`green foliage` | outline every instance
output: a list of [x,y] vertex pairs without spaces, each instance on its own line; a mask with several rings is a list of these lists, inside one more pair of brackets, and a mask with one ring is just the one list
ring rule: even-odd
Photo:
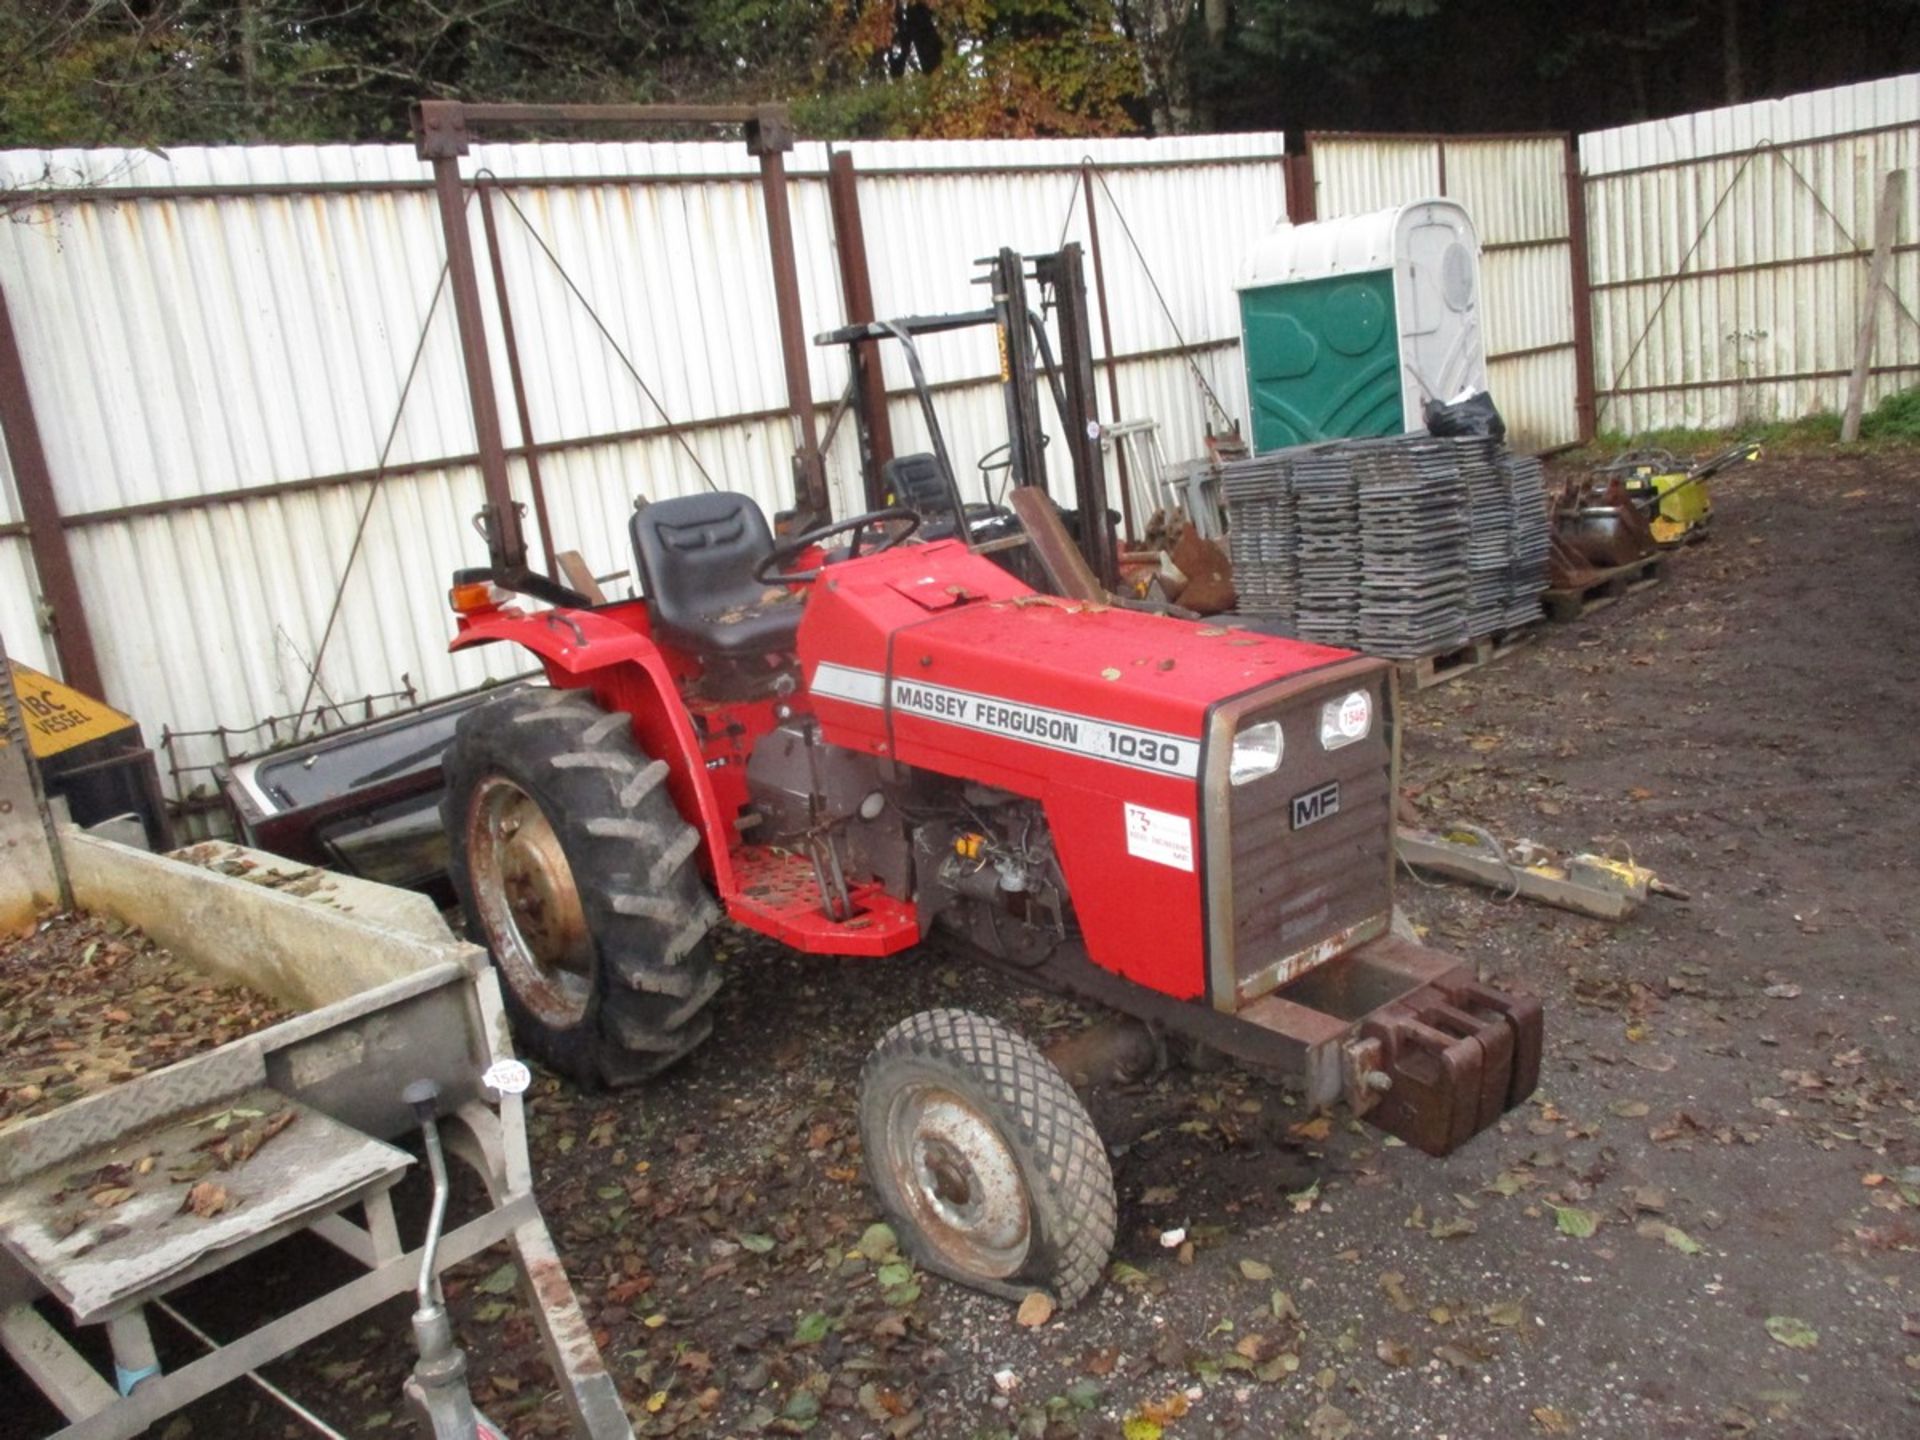
[[1920,442],[1920,386],[1889,395],[1870,413],[1862,418],[1861,439],[1870,441]]
[[[1734,430],[1664,429],[1631,436],[1620,432],[1602,432],[1591,445],[1570,457],[1575,460],[1605,460],[1631,449],[1665,449],[1684,460],[1704,458],[1740,440],[1757,440],[1767,451],[1792,452],[1838,446],[1843,418],[1836,412],[1825,411],[1794,419],[1756,423]],[[1861,419],[1860,444],[1876,446],[1899,446],[1920,443],[1920,386],[1889,395]]]
[[1247,0],[243,0],[6,0],[0,7],[0,146],[404,139],[410,103],[422,97],[541,101],[788,100],[804,132],[820,136],[1088,136],[1144,129],[1393,129],[1469,131],[1591,127],[1920,68],[1920,0],[1860,0],[1821,12],[1819,45],[1805,44],[1806,7],[1733,0]]

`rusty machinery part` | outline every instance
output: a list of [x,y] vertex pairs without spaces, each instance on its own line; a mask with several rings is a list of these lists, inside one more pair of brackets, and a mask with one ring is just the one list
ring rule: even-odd
[[549,1028],[578,1026],[587,1008],[593,976],[593,945],[579,893],[557,832],[528,792],[503,775],[489,774],[480,781],[467,806],[465,845],[470,886],[488,944],[513,993]]
[[442,816],[449,839],[452,878],[471,932],[495,956],[517,1040],[559,1072],[590,1084],[626,1084],[662,1070],[701,1043],[711,1028],[703,1008],[721,983],[706,936],[719,915],[696,870],[697,833],[679,817],[665,789],[666,766],[645,756],[634,741],[630,716],[602,711],[584,693],[531,687],[491,699],[464,715],[446,757]]
[[875,1047],[862,1070],[860,1132],[869,1176],[907,1251],[929,1271],[1012,1300],[1043,1289],[1064,1307],[1083,1299],[1103,1274],[1115,1235],[1116,1200],[1108,1156],[1088,1114],[1064,1077],[1026,1040],[993,1019],[953,1008],[916,1013],[892,1028]]
[[1343,1047],[1343,1079],[1349,1106],[1383,1129],[1433,1156],[1449,1154],[1530,1096],[1538,1084],[1543,1044],[1542,1008],[1536,999],[1499,992],[1471,978],[1463,969],[1456,975],[1445,976],[1370,1013],[1360,1027],[1360,1037]]
[[1318,1107],[1344,1102],[1351,1111],[1428,1154],[1448,1154],[1531,1096],[1538,1083],[1543,1043],[1543,1011],[1537,999],[1496,990],[1477,981],[1465,963],[1391,933],[1349,950],[1300,979],[1231,1013],[1162,996],[1092,964],[1075,939],[1056,946],[1038,967],[1017,966],[970,939],[957,942],[971,958],[1017,971],[1024,980],[1121,1011],[1192,1045],[1303,1085],[1306,1101]]
[[1588,584],[1604,572],[1630,565],[1654,553],[1657,545],[1647,519],[1617,476],[1570,477],[1552,505],[1552,550],[1550,564],[1550,589],[1578,589]]

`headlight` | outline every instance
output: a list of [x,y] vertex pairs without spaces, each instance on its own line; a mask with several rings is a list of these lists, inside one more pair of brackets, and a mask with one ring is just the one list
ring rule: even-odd
[[1279,721],[1269,721],[1249,727],[1235,735],[1231,752],[1229,774],[1230,784],[1238,786],[1273,773],[1280,765],[1284,750],[1284,739]]
[[1339,699],[1327,701],[1321,708],[1320,737],[1323,749],[1331,751],[1363,739],[1370,733],[1373,711],[1371,696],[1366,691],[1354,691]]

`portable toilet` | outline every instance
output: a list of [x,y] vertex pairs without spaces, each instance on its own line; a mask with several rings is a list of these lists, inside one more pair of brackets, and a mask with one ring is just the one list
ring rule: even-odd
[[1429,399],[1452,400],[1464,391],[1486,389],[1486,359],[1480,320],[1479,243],[1467,210],[1451,200],[1431,199],[1362,215],[1276,227],[1243,263],[1238,283],[1253,449],[1262,452],[1330,439],[1398,434],[1423,429],[1423,404]]

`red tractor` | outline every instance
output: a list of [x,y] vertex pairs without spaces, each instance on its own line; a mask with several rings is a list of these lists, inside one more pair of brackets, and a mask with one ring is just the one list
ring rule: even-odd
[[[721,976],[708,937],[722,917],[806,952],[875,959],[912,949],[939,927],[982,957],[1253,1063],[1294,1073],[1317,1105],[1340,1101],[1435,1155],[1454,1149],[1533,1091],[1542,1047],[1539,1005],[1483,987],[1463,964],[1389,933],[1393,907],[1396,690],[1388,663],[1264,633],[1042,593],[1002,563],[1007,516],[961,505],[936,421],[935,452],[888,466],[890,505],[778,538],[753,499],[708,492],[645,504],[631,520],[640,599],[524,611],[477,571],[456,583],[457,649],[506,641],[537,656],[549,686],[516,689],[468,713],[446,758],[444,814],[459,897],[498,964],[522,1046],[552,1067],[588,1083],[620,1084],[656,1073],[701,1043]],[[1099,1280],[1115,1231],[1115,1199],[1107,1155],[1072,1087],[1029,1043],[993,1020],[957,1009],[904,1019],[881,1039],[865,1068],[859,1119],[868,1172],[905,1244],[927,1269],[1002,1294],[1044,1289],[1071,1304]],[[1003,254],[994,312],[851,329],[822,339],[854,344],[885,333],[913,348],[913,335],[968,322],[1001,324],[1002,352],[1034,360],[1004,305],[1026,272]],[[1037,428],[1010,395],[1015,483],[1044,474]],[[1041,346],[1041,375],[1089,376],[1072,333],[1059,366]],[[1095,538],[1100,516],[1082,509],[1079,528],[1090,559],[1112,556]]]

